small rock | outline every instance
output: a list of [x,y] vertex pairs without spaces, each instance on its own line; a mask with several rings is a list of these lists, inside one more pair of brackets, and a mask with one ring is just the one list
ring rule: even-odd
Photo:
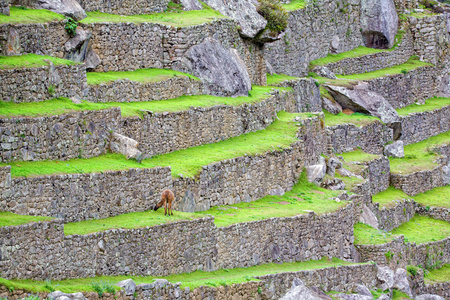
[[140,163],[143,157],[142,152],[137,148],[138,146],[138,142],[130,138],[114,132],[111,134],[110,149],[112,152],[119,153],[125,155],[128,159],[132,158],[137,160]]
[[385,146],[383,151],[384,155],[389,156],[387,157],[402,158],[404,157],[404,145],[403,141],[399,140]]
[[342,112],[342,106],[338,103],[335,100],[334,102],[325,97],[322,97],[322,108],[329,112],[330,113],[336,115]]
[[136,290],[136,286],[135,282],[131,279],[128,279],[121,281],[115,285],[124,289],[126,295],[129,296],[134,294]]
[[356,294],[337,294],[336,296],[335,294],[335,299],[352,300],[373,300],[373,296],[369,296]]
[[331,300],[331,298],[322,292],[323,293],[318,293],[308,288],[297,278],[296,277],[293,281],[292,286],[290,291],[283,296],[280,300],[296,300],[300,299],[305,300]]
[[47,296],[48,299],[55,299],[63,295],[64,295],[64,293],[60,291],[56,291],[49,293]]

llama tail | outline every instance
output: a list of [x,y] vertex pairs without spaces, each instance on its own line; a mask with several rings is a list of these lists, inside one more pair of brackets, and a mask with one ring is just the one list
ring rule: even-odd
[[154,211],[155,211],[164,205],[164,200],[162,200],[155,206]]

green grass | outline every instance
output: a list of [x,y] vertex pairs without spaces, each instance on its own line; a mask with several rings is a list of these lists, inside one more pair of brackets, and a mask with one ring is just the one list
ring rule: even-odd
[[87,159],[76,159],[65,161],[46,161],[14,162],[10,163],[12,176],[17,177],[40,176],[54,174],[85,173],[102,172],[108,170],[126,170],[132,168],[152,168],[158,166],[171,166],[173,176],[177,176],[181,174],[186,177],[192,177],[196,175],[200,172],[202,167],[212,163],[245,155],[251,155],[260,154],[270,151],[280,151],[285,148],[287,148],[297,140],[296,135],[298,129],[297,122],[292,121],[295,117],[303,114],[291,114],[284,112],[279,112],[276,120],[264,130],[253,132],[212,144],[203,145],[156,156],[152,158],[146,159],[140,164],[133,160],[127,160],[123,155],[115,154],[108,154]]
[[0,69],[6,69],[29,68],[33,68],[50,65],[46,60],[52,61],[55,65],[70,65],[79,64],[79,63],[68,60],[58,58],[49,56],[44,56],[33,54],[25,54],[27,55],[15,56],[0,56]]
[[29,223],[51,220],[52,218],[48,217],[34,216],[23,215],[19,215],[8,212],[0,212],[0,227],[11,226],[16,226]]
[[39,102],[22,103],[4,102],[0,101],[0,117],[15,117],[22,116],[29,117],[57,115],[74,111],[97,110],[105,109],[113,107],[120,107],[123,118],[137,116],[142,117],[144,110],[156,112],[175,111],[179,111],[188,110],[192,107],[211,107],[217,105],[227,105],[238,106],[247,103],[257,103],[267,98],[271,91],[276,89],[286,91],[291,89],[279,87],[278,88],[253,86],[253,88],[249,93],[248,97],[243,96],[237,97],[220,97],[207,95],[185,96],[167,100],[140,102],[125,102],[91,103],[83,100],[81,104],[74,104],[70,99],[64,98],[60,98]]
[[417,202],[425,206],[436,207],[450,208],[450,185],[449,185],[442,187],[438,187],[423,193],[417,195],[412,198]]
[[381,231],[383,230],[378,230],[368,225],[361,223],[356,223],[354,226],[354,235],[355,241],[353,242],[357,245],[373,245],[384,244],[392,241],[396,236],[391,234],[392,233]]
[[408,222],[404,223],[390,233],[397,235],[403,234],[405,237],[405,241],[414,242],[417,244],[421,244],[434,241],[438,241],[446,238],[450,236],[450,223],[440,220],[430,218],[430,217],[416,215]]
[[367,125],[374,122],[379,121],[381,122],[378,118],[361,113],[354,113],[350,115],[344,114],[345,113],[340,113],[336,115],[334,115],[324,110],[325,120],[325,125],[328,126],[334,126],[342,124],[349,124],[347,123],[353,124],[357,126],[360,126]]
[[166,80],[172,77],[182,76],[186,76],[193,79],[198,80],[198,78],[192,75],[168,69],[140,69],[133,71],[109,72],[87,72],[87,83],[91,85],[96,85],[104,83],[110,83],[117,80],[122,79],[130,79],[128,80],[142,83],[155,82]]
[[87,17],[79,22],[86,24],[107,22],[118,23],[122,23],[126,22],[138,24],[141,23],[154,23],[178,27],[185,27],[202,24],[214,21],[218,19],[227,18],[204,4],[203,3],[204,8],[202,10],[180,11],[170,11],[161,13],[157,13],[145,15],[139,15],[125,16],[96,12],[87,12]]
[[[347,262],[334,258],[330,259],[326,258],[320,260],[277,264],[275,263],[265,264],[246,268],[224,269],[212,272],[198,271],[187,273],[172,275],[166,277],[156,276],[135,276],[131,275],[117,276],[102,276],[90,278],[69,279],[60,281],[54,281],[50,284],[55,288],[65,293],[70,293],[84,291],[93,291],[92,283],[105,283],[113,285],[124,279],[133,279],[136,284],[147,283],[151,283],[156,279],[166,279],[173,283],[180,282],[182,288],[189,287],[191,290],[201,286],[215,286],[228,285],[250,281],[258,281],[252,277],[288,272],[292,272],[325,268],[347,265],[359,265],[356,263]],[[48,291],[45,287],[46,281],[21,280],[17,279],[12,280],[0,279],[0,283],[10,289],[21,289],[32,292],[41,292]]]
[[305,8],[306,6],[306,1],[304,0],[292,0],[290,3],[286,4],[282,4],[285,10],[289,11],[293,11]]
[[[348,177],[340,176],[340,175],[336,173],[335,177],[342,180],[345,184],[345,190],[351,191],[352,190],[358,185],[359,185],[366,181],[365,180],[357,177],[351,176],[353,177]],[[347,165],[345,168],[347,169]]]
[[450,264],[444,264],[442,268],[429,271],[427,275],[425,277],[425,283],[430,284],[438,283],[443,282],[448,282],[450,279]]
[[425,10],[424,12],[420,13],[416,12],[412,12],[409,14],[399,14],[399,18],[403,20],[408,20],[410,16],[411,17],[414,17],[420,19],[427,17],[436,16],[434,15],[439,15],[439,14],[431,12],[432,11]]
[[284,81],[300,79],[297,77],[290,76],[283,74],[275,74],[271,75],[267,74],[267,85],[270,86],[276,86]]
[[0,24],[27,24],[44,23],[48,23],[54,21],[61,21],[66,18],[62,15],[52,12],[48,10],[40,9],[22,9],[17,7],[11,6],[10,9],[10,16],[0,14]]
[[367,55],[379,53],[384,52],[394,51],[401,42],[404,32],[400,30],[397,34],[395,38],[395,43],[393,47],[389,49],[378,49],[361,46],[358,47],[349,51],[336,54],[331,53],[324,57],[310,62],[309,69],[312,69],[317,66],[321,66],[340,61],[346,59],[360,57]]
[[357,162],[364,163],[369,162],[375,159],[380,158],[380,155],[370,154],[365,152],[360,149],[356,149],[356,150],[350,152],[346,152],[339,155],[344,158],[345,162]]
[[372,200],[375,203],[379,203],[381,207],[390,207],[395,206],[396,203],[401,202],[407,199],[411,199],[411,198],[401,190],[393,188],[395,187],[390,186],[388,189],[377,194],[373,195]]
[[393,291],[392,300],[404,300],[411,299],[407,294],[398,290],[394,289]]
[[174,215],[169,217],[164,215],[164,207],[163,207],[156,211],[151,210],[143,212],[137,212],[120,215],[103,219],[90,220],[65,224],[64,229],[65,235],[83,235],[91,233],[103,231],[116,228],[130,229],[147,227],[148,226],[153,226],[183,220],[191,220],[202,217],[196,214],[181,212],[174,212]]
[[400,116],[410,115],[408,114],[430,111],[443,108],[443,107],[448,106],[450,105],[450,98],[438,97],[434,97],[426,100],[425,104],[413,104],[396,110]]
[[392,67],[379,70],[360,74],[356,74],[343,76],[339,75],[337,77],[341,79],[354,80],[369,80],[385,76],[401,74],[403,72],[408,72],[416,69],[420,67],[429,66],[433,66],[432,64],[424,62],[417,60],[414,56],[406,62],[402,64],[398,65]]
[[439,165],[435,161],[439,156],[437,153],[433,152],[434,147],[441,145],[445,145],[450,143],[450,132],[446,132],[420,142],[404,146],[405,158],[389,158],[390,162],[391,173],[404,174],[409,174],[414,172],[432,169]]

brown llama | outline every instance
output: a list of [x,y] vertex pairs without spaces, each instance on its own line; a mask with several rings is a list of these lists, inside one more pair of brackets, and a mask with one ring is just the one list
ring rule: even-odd
[[161,195],[161,200],[156,206],[154,209],[154,211],[155,211],[164,205],[165,211],[165,215],[173,215],[172,208],[172,204],[174,200],[175,197],[173,192],[171,190],[167,189],[163,191]]

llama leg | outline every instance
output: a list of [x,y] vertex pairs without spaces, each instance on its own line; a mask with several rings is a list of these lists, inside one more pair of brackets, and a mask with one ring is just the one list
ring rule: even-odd
[[167,215],[167,211],[168,209],[167,204],[167,200],[164,204],[165,211],[165,215]]
[[173,215],[172,206],[172,201],[171,203],[170,201],[169,206],[170,212],[169,210],[170,215]]

